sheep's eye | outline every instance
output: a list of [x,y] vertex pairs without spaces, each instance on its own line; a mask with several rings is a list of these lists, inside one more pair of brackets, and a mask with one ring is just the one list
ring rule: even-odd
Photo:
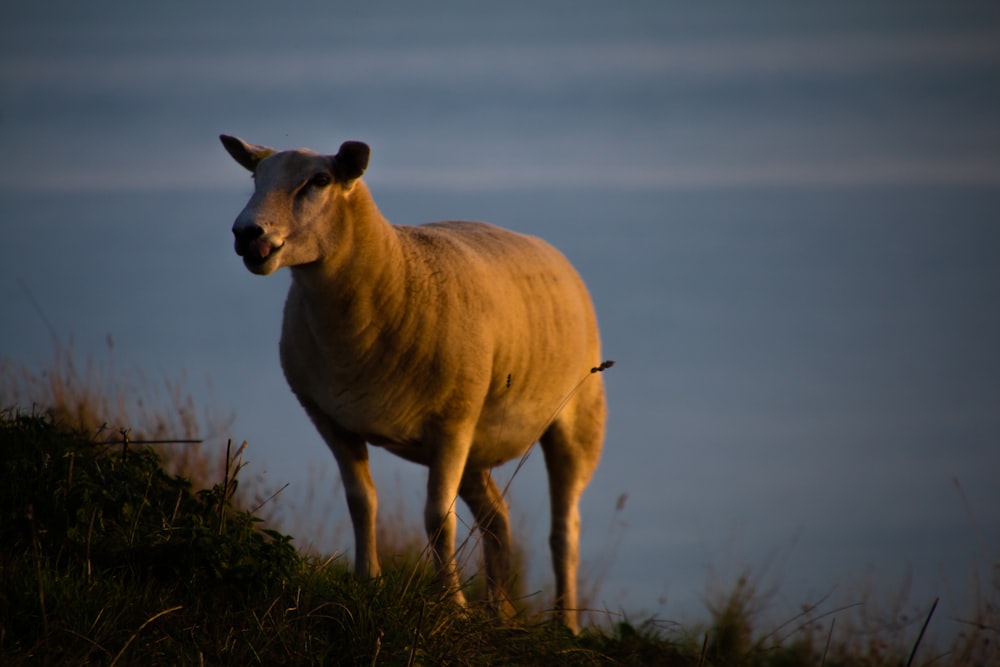
[[322,188],[328,186],[331,182],[331,176],[326,173],[318,173],[309,180],[308,185],[312,187]]

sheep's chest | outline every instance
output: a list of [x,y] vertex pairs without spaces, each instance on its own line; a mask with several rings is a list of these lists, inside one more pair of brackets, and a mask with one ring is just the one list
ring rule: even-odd
[[386,381],[387,377],[380,364],[369,367],[356,363],[356,354],[348,346],[334,347],[312,334],[312,329],[286,308],[280,350],[281,362],[286,379],[293,392],[304,405],[315,407],[344,430],[360,435],[373,444],[409,446],[418,441],[422,416],[413,413],[412,406],[398,395],[403,383]]

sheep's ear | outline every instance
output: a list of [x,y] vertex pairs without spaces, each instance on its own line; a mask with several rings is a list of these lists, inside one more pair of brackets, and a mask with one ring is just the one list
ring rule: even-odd
[[234,159],[237,163],[253,173],[261,160],[277,152],[273,149],[265,146],[261,146],[248,143],[236,137],[227,135],[220,135],[220,139],[225,149]]
[[336,173],[340,180],[347,182],[352,181],[360,177],[368,166],[370,155],[370,148],[366,143],[355,141],[347,141],[342,144],[338,152],[332,159],[335,167]]

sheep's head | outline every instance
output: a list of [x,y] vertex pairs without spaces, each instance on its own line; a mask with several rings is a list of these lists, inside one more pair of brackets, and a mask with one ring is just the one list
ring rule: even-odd
[[365,143],[351,141],[343,143],[337,155],[323,155],[304,149],[279,152],[267,147],[250,144],[232,136],[221,135],[220,139],[228,153],[241,165],[253,174],[256,190],[233,225],[236,252],[250,271],[260,275],[270,274],[282,266],[291,266],[315,262],[324,256],[330,242],[329,211],[331,206],[348,195],[368,164],[370,149]]

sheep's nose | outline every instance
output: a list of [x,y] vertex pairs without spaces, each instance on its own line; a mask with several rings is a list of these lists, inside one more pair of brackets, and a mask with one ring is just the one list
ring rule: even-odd
[[263,228],[255,224],[253,225],[234,225],[233,230],[235,251],[238,256],[244,256],[251,242],[265,234]]

